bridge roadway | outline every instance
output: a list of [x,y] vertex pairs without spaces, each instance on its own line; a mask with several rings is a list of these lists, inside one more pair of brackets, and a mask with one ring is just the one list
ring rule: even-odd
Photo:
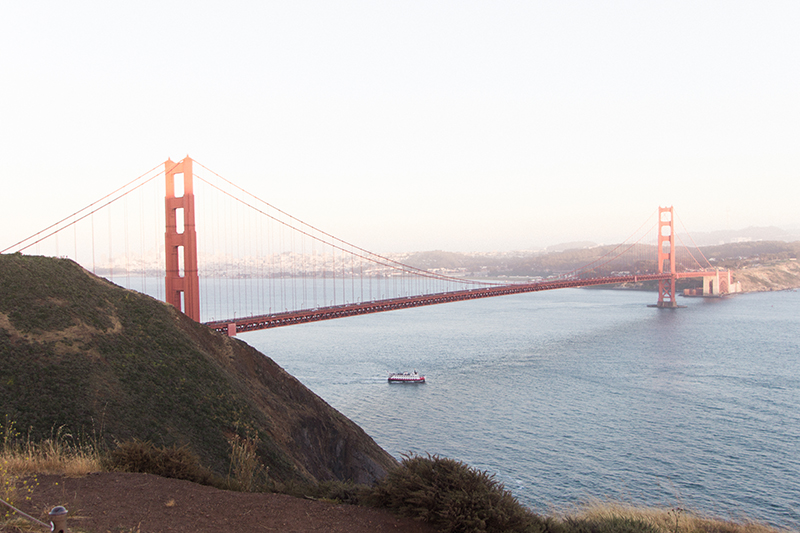
[[[565,279],[527,283],[503,285],[477,289],[469,289],[465,290],[356,303],[240,318],[204,323],[209,327],[223,334],[232,333],[228,325],[235,324],[235,334],[244,332],[366,314],[459,301],[556,289],[581,287],[610,284],[633,283],[643,281],[668,280],[673,276],[669,272],[660,274],[636,275],[579,279]],[[702,277],[716,274],[712,272],[686,272],[677,274],[676,278]]]

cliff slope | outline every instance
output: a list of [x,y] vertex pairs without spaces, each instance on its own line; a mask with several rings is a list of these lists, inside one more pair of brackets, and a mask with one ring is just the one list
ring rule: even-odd
[[135,438],[151,441],[158,445],[189,444],[206,465],[224,476],[228,472],[229,442],[235,435],[259,437],[258,454],[272,478],[279,481],[352,480],[367,484],[382,476],[397,462],[351,421],[323,401],[267,357],[240,341],[216,334],[160,301],[119,287],[82,269],[70,260],[16,255],[0,255],[0,417],[6,415],[34,439],[50,436],[53,429],[63,426],[75,435],[93,436],[109,443]]
[[742,292],[757,292],[792,289],[800,287],[800,265],[795,259],[786,261],[777,261],[745,267],[734,271],[733,276],[734,281],[741,281]]

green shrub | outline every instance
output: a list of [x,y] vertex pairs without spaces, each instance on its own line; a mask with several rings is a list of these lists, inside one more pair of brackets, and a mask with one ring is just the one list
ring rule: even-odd
[[131,440],[121,443],[109,454],[107,467],[111,470],[139,473],[148,473],[164,477],[186,480],[207,485],[219,485],[219,481],[215,479],[209,470],[201,465],[199,457],[186,446],[157,447],[148,441]]
[[543,532],[552,529],[550,521],[535,514],[520,504],[493,476],[455,460],[428,455],[427,457],[417,456],[404,456],[402,463],[377,484],[371,496],[375,505],[391,509],[399,514],[426,521],[442,532],[450,533],[485,532]]

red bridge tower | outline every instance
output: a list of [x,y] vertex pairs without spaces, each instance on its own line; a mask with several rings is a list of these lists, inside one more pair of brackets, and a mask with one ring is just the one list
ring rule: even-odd
[[675,237],[673,219],[674,219],[673,206],[663,208],[659,207],[658,220],[658,273],[661,274],[665,272],[665,264],[668,259],[669,263],[667,267],[671,274],[671,278],[667,280],[659,280],[659,294],[657,306],[662,307],[674,308],[678,307],[675,297],[676,272],[675,251]]
[[[200,322],[199,285],[197,254],[197,238],[195,224],[192,160],[188,156],[176,164],[169,159],[165,162],[166,192],[165,200],[166,220],[165,245],[166,257],[166,301],[185,313],[190,319]],[[175,183],[175,174],[183,174],[183,195],[176,198]],[[178,221],[182,222],[183,232],[178,232]]]

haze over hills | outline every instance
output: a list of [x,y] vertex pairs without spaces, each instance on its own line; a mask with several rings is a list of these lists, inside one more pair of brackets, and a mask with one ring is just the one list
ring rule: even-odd
[[[585,266],[614,248],[617,244],[598,244],[592,241],[572,241],[537,249],[495,252],[457,252],[438,250],[385,254],[390,258],[416,267],[450,274],[477,277],[519,276],[524,277],[545,277],[570,271]],[[739,268],[765,260],[797,258],[800,248],[800,226],[793,229],[773,227],[753,227],[737,230],[723,230],[693,234],[692,239],[679,245],[700,247],[703,255],[712,259],[712,266]],[[617,270],[638,270],[635,265],[616,265]],[[655,258],[655,246],[649,246],[654,250],[651,257]]]
[[[707,232],[692,232],[688,243],[700,246],[710,246],[741,242],[762,241],[775,241],[792,242],[800,239],[800,224],[792,227],[779,227],[775,226],[759,227],[754,226],[735,230],[718,230]],[[533,248],[533,250],[546,253],[559,252],[571,249],[599,246],[595,241],[573,241],[548,246],[544,248]]]
[[800,228],[781,228],[774,226],[767,227],[752,227],[736,230],[721,230],[709,232],[692,233],[693,242],[699,246],[709,246],[741,242],[764,241],[778,241],[789,242],[800,240]]
[[[507,251],[479,252],[462,252],[439,250],[381,253],[386,257],[419,268],[444,271],[450,274],[462,274],[472,276],[546,276],[565,272],[582,267],[619,243],[601,244],[591,241],[571,241],[540,248]],[[331,265],[316,260],[312,255],[295,252],[259,256],[203,255],[201,267],[207,277],[262,277],[313,276],[331,270]],[[678,246],[713,248],[711,252],[702,251],[708,257],[726,258],[747,257],[760,250],[769,254],[795,250],[791,242],[800,241],[800,225],[796,228],[754,227],[731,231],[724,230],[694,234],[691,240],[684,238]],[[93,264],[93,272],[102,276],[131,274],[164,277],[163,255],[153,252],[139,257],[115,256],[112,264]],[[365,263],[362,268],[365,276],[381,277],[386,274],[383,268]],[[332,265],[338,273],[347,274],[347,262]],[[730,253],[717,247],[731,244]],[[753,246],[743,248],[735,246],[747,243]],[[632,265],[617,270],[632,270]],[[578,261],[581,257],[587,260],[582,264]]]
[[[392,258],[415,267],[439,271],[448,274],[471,277],[546,277],[570,272],[593,262],[614,249],[616,245],[581,246],[552,252],[540,252],[530,251],[487,253],[460,253],[437,251],[393,254]],[[793,242],[753,240],[701,247],[702,254],[708,259],[712,266],[724,268],[741,269],[764,262],[796,259],[800,251],[800,241]],[[620,263],[604,268],[611,270],[637,272],[656,271],[655,246],[641,245],[644,257],[653,258],[636,263]]]

